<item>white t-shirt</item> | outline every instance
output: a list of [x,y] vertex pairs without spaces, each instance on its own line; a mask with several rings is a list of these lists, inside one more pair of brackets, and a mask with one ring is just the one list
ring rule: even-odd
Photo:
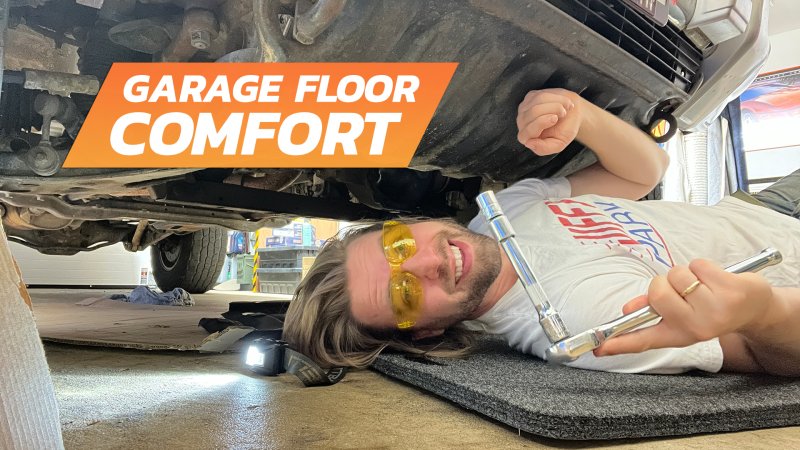
[[[569,331],[574,335],[621,316],[622,306],[630,300],[646,293],[653,276],[667,273],[672,266],[686,264],[693,259],[702,257],[726,266],[751,256],[770,246],[782,251],[784,262],[761,272],[775,286],[800,286],[800,233],[800,220],[729,197],[714,206],[700,206],[664,201],[634,201],[590,195],[569,198],[572,190],[566,177],[545,180],[525,179],[496,194],[501,207],[517,233],[517,241],[552,304],[559,312]],[[723,354],[718,340],[714,339],[684,348],[651,350],[643,353],[598,358],[589,353],[568,364],[575,367],[616,372],[678,373],[694,369],[715,372],[721,369]],[[476,320],[465,322],[469,327],[504,336],[512,348],[543,358],[550,344],[538,323],[537,313],[518,282],[487,312]],[[479,215],[468,226],[473,231],[491,236],[487,222]]]

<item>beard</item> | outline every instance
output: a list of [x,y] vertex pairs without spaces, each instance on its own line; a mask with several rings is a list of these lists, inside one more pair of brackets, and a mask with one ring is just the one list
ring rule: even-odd
[[480,305],[484,299],[489,288],[499,275],[502,265],[501,252],[498,242],[491,237],[473,232],[465,227],[452,223],[447,223],[447,228],[441,232],[441,251],[450,252],[447,240],[461,240],[471,245],[473,252],[473,258],[472,265],[466,279],[459,280],[462,284],[459,288],[466,296],[458,302],[458,312],[454,315],[445,319],[437,320],[432,326],[438,328],[447,328],[468,319]]

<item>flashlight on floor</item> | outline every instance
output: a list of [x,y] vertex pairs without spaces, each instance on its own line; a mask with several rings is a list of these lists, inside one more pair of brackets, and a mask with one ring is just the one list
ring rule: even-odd
[[284,372],[284,362],[285,350],[287,346],[285,342],[273,339],[257,338],[252,341],[249,345],[245,355],[245,366],[250,370],[261,375],[270,376],[276,376]]
[[256,338],[248,344],[244,359],[245,366],[251,371],[260,375],[269,376],[276,376],[286,372],[294,375],[300,379],[305,386],[327,386],[335,384],[343,378],[348,370],[344,367],[334,367],[326,370],[321,368],[312,360],[306,356],[290,348],[286,342],[279,340],[267,338]]

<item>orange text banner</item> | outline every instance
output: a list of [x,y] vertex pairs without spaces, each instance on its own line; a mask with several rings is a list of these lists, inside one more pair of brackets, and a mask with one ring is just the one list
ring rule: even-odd
[[117,63],[112,67],[64,164],[65,168],[238,168],[407,167],[435,111],[456,68],[456,63]]

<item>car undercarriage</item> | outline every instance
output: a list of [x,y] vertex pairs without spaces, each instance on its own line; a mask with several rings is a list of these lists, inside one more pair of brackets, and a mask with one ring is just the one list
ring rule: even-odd
[[[473,198],[484,187],[496,188],[526,177],[566,175],[595,162],[594,155],[577,142],[558,155],[540,158],[516,142],[515,108],[529,90],[553,87],[567,88],[642,129],[670,116],[702,81],[701,66],[710,46],[670,25],[658,26],[623,0],[384,1],[308,0],[6,0],[9,36],[19,33],[35,34],[51,40],[53,48],[74,53],[74,70],[65,70],[33,49],[7,37],[0,116],[0,211],[10,239],[49,254],[71,254],[121,242],[135,252],[174,236],[187,235],[210,226],[243,230],[282,225],[298,215],[348,220],[377,219],[403,214],[469,219],[476,210]],[[65,169],[61,166],[112,63],[123,62],[295,62],[456,61],[459,66],[407,169]]]

